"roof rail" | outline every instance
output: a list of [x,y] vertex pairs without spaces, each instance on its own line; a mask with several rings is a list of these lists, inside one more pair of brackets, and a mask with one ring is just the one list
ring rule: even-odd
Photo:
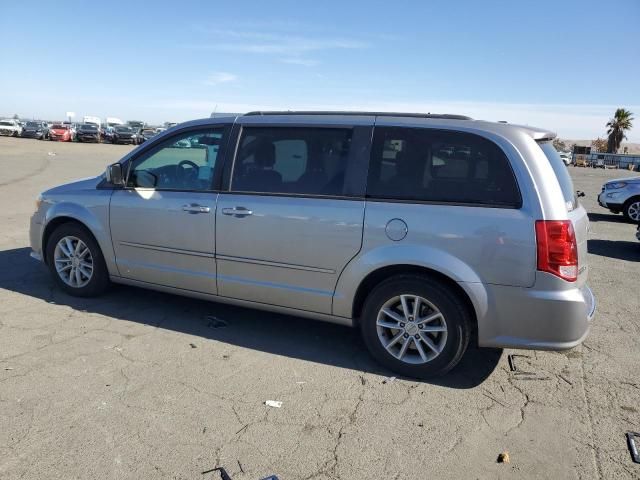
[[472,120],[472,118],[464,115],[448,114],[414,113],[384,112],[349,111],[289,111],[254,111],[244,114],[244,116],[280,115],[346,115],[369,116],[405,117],[426,118],[442,119],[461,120]]

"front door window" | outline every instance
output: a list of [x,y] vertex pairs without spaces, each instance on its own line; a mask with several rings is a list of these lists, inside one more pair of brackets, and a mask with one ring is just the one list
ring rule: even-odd
[[127,186],[131,188],[147,188],[163,190],[176,190],[201,191],[212,190],[213,175],[223,135],[223,128],[210,128],[201,130],[187,132],[170,138],[146,154],[134,161],[127,180]]

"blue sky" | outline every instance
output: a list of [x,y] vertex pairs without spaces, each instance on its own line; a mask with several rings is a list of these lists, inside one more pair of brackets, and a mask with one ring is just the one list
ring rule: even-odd
[[591,138],[604,135],[604,125],[617,106],[635,111],[638,126],[628,134],[631,141],[640,142],[640,0],[577,1],[371,1],[215,1],[93,2],[67,1],[61,3],[4,1],[0,22],[3,41],[0,82],[0,115],[18,114],[53,119],[64,117],[64,112],[160,122],[185,120],[209,115],[212,110],[239,112],[255,109],[348,109],[422,111],[468,114],[475,117],[550,127],[566,138]]

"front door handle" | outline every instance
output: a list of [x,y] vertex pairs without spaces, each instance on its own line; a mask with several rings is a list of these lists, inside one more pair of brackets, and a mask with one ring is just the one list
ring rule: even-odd
[[187,205],[183,205],[182,208],[183,211],[192,214],[206,213],[210,213],[210,207],[196,204],[189,204]]
[[253,213],[252,211],[244,207],[238,206],[239,207],[229,208],[223,208],[222,211],[223,214],[226,215],[234,216],[242,218],[243,217],[252,215]]

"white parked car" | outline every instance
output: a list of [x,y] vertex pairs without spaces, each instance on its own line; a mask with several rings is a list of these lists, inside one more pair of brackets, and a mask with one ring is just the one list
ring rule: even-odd
[[23,128],[18,120],[10,119],[4,119],[0,121],[0,135],[7,136],[12,136],[17,137],[21,135]]
[[559,152],[560,157],[565,165],[568,166],[572,163],[572,158],[571,154],[562,152]]

